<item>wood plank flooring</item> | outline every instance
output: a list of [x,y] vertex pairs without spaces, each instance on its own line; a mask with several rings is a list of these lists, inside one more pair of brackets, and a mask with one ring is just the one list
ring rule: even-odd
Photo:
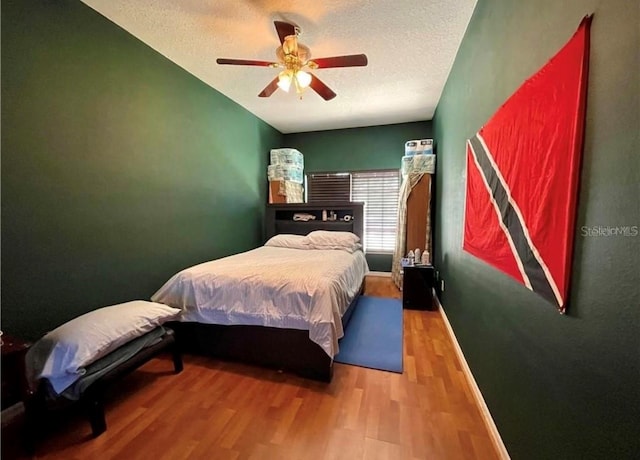
[[[494,459],[498,457],[474,401],[439,313],[404,310],[404,374],[396,374],[335,363],[334,378],[332,384],[325,384],[274,371],[202,357],[185,356],[185,370],[179,375],[172,374],[172,361],[167,357],[153,360],[123,380],[121,387],[106,402],[107,432],[94,440],[87,422],[77,415],[58,422],[38,448],[37,458],[48,459],[347,459]],[[367,277],[366,291],[369,295],[401,297],[389,277]],[[16,439],[3,436],[3,442],[16,443]]]

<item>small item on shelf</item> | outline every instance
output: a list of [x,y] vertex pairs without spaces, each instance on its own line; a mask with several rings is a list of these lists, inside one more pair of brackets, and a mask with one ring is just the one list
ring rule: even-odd
[[337,220],[337,216],[335,212],[334,211],[330,211],[329,220],[331,221],[335,221]]
[[304,221],[315,220],[317,216],[307,213],[294,213],[293,218],[294,221]]
[[410,250],[407,256],[408,260],[409,258],[409,262],[408,266],[413,266],[415,262],[415,255],[413,250]]
[[322,221],[327,221],[327,211],[323,209],[322,212]]
[[419,248],[416,248],[414,251],[415,264],[420,264],[421,262],[421,252]]
[[354,218],[350,215],[345,215],[342,220],[346,222],[348,222],[352,220]]
[[429,265],[429,252],[425,250],[422,254],[421,261],[423,266],[424,265]]

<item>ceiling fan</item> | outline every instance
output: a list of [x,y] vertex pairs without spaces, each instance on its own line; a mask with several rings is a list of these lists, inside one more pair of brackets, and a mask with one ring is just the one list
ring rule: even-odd
[[236,65],[259,66],[283,69],[276,78],[272,81],[259,93],[259,97],[269,97],[279,88],[288,92],[293,83],[296,92],[300,97],[305,88],[310,87],[325,100],[332,100],[337,94],[308,70],[343,67],[367,66],[368,61],[366,55],[362,54],[330,57],[311,60],[311,53],[309,48],[298,41],[298,37],[301,29],[293,24],[281,21],[273,21],[281,44],[276,50],[277,62],[266,61],[218,58],[216,62],[222,65]]

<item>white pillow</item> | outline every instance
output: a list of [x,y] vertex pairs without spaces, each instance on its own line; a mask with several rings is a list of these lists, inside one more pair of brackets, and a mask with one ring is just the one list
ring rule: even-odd
[[344,247],[351,247],[355,244],[360,242],[360,238],[356,235],[350,232],[317,230],[312,232],[307,235],[307,238],[310,244],[315,247],[321,246]]
[[274,236],[268,240],[265,244],[265,246],[279,247],[295,249],[310,249],[308,240],[306,236],[290,234],[280,234]]
[[159,303],[137,300],[94,310],[72,320],[49,332],[29,349],[26,359],[27,371],[30,382],[34,382],[41,377],[49,380],[54,390],[59,394],[86,373],[84,367],[101,358],[128,342],[151,331],[168,320],[174,319],[181,311]]
[[344,250],[350,253],[354,253],[356,251],[361,249],[362,245],[359,243],[355,243],[351,245],[311,245],[310,248],[318,250]]

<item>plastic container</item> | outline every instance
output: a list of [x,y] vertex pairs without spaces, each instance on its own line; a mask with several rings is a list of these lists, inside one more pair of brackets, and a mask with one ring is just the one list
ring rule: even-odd
[[433,154],[433,139],[417,139],[405,142],[405,155],[410,156],[426,154]]
[[413,156],[406,155],[402,157],[401,164],[401,172],[403,176],[405,176],[411,171],[412,167]]
[[403,176],[405,176],[412,172],[434,174],[435,172],[436,155],[421,155],[407,156],[403,156],[401,163],[401,171]]
[[304,161],[303,154],[296,149],[286,148],[281,148],[279,149],[272,149],[270,152],[270,165],[287,165],[296,166],[304,170]]
[[410,140],[412,141],[407,141],[405,144],[405,155],[408,156],[414,156],[418,148],[418,141],[414,140]]
[[269,203],[304,203],[304,187],[300,184],[288,181],[269,181]]
[[303,169],[299,167],[292,165],[268,165],[268,179],[271,181],[281,180],[294,182],[300,184],[304,183],[304,178]]
[[416,155],[425,154],[433,154],[433,140],[431,139],[422,139],[417,141],[418,144],[416,150]]

